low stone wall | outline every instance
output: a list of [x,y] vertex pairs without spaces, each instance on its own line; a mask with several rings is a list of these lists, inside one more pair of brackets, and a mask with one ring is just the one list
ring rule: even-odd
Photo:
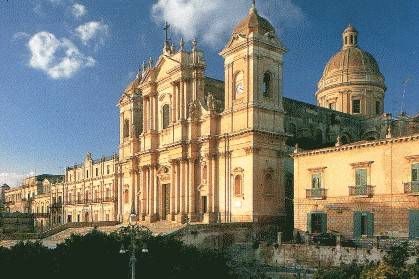
[[248,223],[229,223],[215,224],[193,225],[188,225],[177,231],[173,235],[178,239],[185,243],[185,244],[195,246],[199,248],[224,249],[230,246],[234,243],[238,243],[258,241],[266,241],[275,242],[278,229],[278,225],[270,223]]
[[0,213],[0,234],[27,233],[34,233],[34,220],[32,215],[27,213],[8,213],[2,212],[4,213]]

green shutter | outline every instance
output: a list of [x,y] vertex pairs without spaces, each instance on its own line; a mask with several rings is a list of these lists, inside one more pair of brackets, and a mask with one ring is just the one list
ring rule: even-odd
[[314,173],[316,174],[312,174],[312,188],[316,189],[321,188],[321,174],[319,173]]
[[365,169],[356,169],[356,186],[362,186],[367,185],[367,170]]
[[413,209],[409,210],[409,238],[412,239],[419,238],[419,209]]
[[374,217],[373,213],[369,212],[367,212],[367,222],[368,220],[367,227],[367,235],[369,236],[373,236],[374,232]]
[[361,236],[361,219],[362,213],[360,212],[354,212],[353,217],[353,238],[360,238]]
[[311,213],[307,213],[307,229],[308,233],[312,233],[311,222]]
[[321,216],[321,233],[327,233],[327,213],[322,213]]
[[411,181],[414,182],[415,182],[419,181],[419,163],[415,164],[413,164],[412,167],[412,177]]

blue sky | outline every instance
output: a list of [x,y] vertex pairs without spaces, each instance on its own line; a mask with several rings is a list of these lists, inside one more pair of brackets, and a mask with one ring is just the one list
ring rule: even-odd
[[[82,161],[86,152],[92,152],[95,157],[112,154],[118,150],[118,111],[116,104],[124,88],[134,76],[139,64],[151,56],[155,61],[161,51],[163,40],[162,22],[167,19],[172,26],[171,38],[176,45],[182,35],[188,43],[194,37],[198,38],[198,45],[205,53],[208,66],[206,75],[223,79],[223,61],[218,54],[226,42],[233,26],[246,14],[251,0],[160,0],[156,1],[136,0],[110,0],[106,1],[82,0],[0,0],[0,113],[0,182],[15,183],[30,173],[62,173],[66,166]],[[411,78],[406,87],[406,111],[411,114],[419,112],[419,1],[363,0],[321,0],[317,1],[291,0],[257,0],[258,11],[270,20],[277,29],[280,37],[289,50],[285,58],[285,71],[284,82],[285,96],[313,103],[316,84],[328,59],[341,48],[341,32],[350,23],[358,29],[360,47],[372,53],[377,60],[386,79],[387,89],[385,110],[397,115],[400,111],[402,86],[404,79]]]

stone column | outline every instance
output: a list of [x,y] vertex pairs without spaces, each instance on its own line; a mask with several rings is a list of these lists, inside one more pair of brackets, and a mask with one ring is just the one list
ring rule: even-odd
[[152,96],[149,96],[148,101],[148,109],[149,115],[148,113],[149,121],[149,127],[148,131],[153,130],[153,104],[152,106],[153,101]]
[[186,161],[182,159],[179,166],[180,170],[180,186],[180,213],[181,215],[185,214],[186,210],[186,195],[185,197],[186,191],[186,184],[187,186],[186,179]]
[[177,107],[176,111],[177,110],[176,114],[177,116],[177,120],[180,120],[181,118],[181,104],[180,89],[180,85],[179,81],[176,85],[176,97]]
[[154,130],[158,130],[158,119],[159,121],[158,112],[158,104],[157,93],[154,93],[153,100],[154,98]]
[[181,111],[180,113],[181,117],[180,115],[181,120],[184,119],[185,119],[185,108],[186,110],[185,103],[186,103],[185,98],[184,89],[185,89],[184,85],[184,81],[182,79],[180,82],[180,101],[181,99],[180,110]]
[[212,187],[212,195],[211,200],[212,208],[210,211],[210,212],[217,213],[219,209],[218,205],[217,196],[218,195],[217,178],[216,167],[217,159],[215,155],[211,157],[212,166],[211,164],[212,174],[212,183],[211,181]]
[[143,116],[143,132],[146,132],[148,129],[147,121],[145,121],[147,118],[146,109],[147,111],[147,99],[145,98],[143,98],[143,112],[142,110]]
[[143,221],[145,216],[147,212],[147,194],[146,175],[146,169],[147,168],[143,167],[141,173],[141,213],[141,217]]
[[152,166],[150,167],[149,176],[149,187],[150,193],[149,197],[150,201],[150,208],[149,212],[150,222],[152,221],[156,212],[155,211],[155,204],[154,200],[155,194],[155,189],[154,184],[156,179],[155,178],[155,170],[154,166]]
[[172,117],[172,121],[173,123],[176,122],[177,116],[176,117],[177,111],[177,107],[176,84],[174,81],[172,84],[172,102],[171,107]]
[[153,221],[157,219],[158,218],[159,208],[160,208],[159,203],[159,192],[158,183],[157,170],[157,166],[153,166],[152,169],[153,182],[152,186],[154,189],[154,198],[153,196],[154,202],[153,201],[154,207],[154,216],[155,214]]
[[[133,208],[135,210],[137,209],[136,205],[136,201],[137,181],[137,171],[136,169],[132,169],[130,173],[131,175],[131,201],[130,212]],[[138,214],[137,210],[136,213],[137,214]]]
[[188,209],[189,216],[189,220],[192,221],[195,219],[196,207],[196,203],[195,174],[195,158],[190,158],[189,161],[189,211]]
[[123,207],[122,202],[123,204],[122,197],[122,192],[123,178],[123,174],[120,169],[118,173],[119,180],[118,185],[118,218],[119,222],[123,222]]
[[208,212],[210,213],[214,212],[213,207],[213,163],[213,158],[210,154],[208,157],[207,175],[208,193]]
[[180,210],[180,168],[179,161],[177,161],[175,165],[175,203],[174,208],[175,206],[175,214],[179,214]]
[[174,219],[175,213],[175,202],[176,202],[175,198],[176,190],[175,192],[176,186],[176,161],[172,160],[171,163],[171,176],[170,195],[170,216],[171,216],[170,220],[172,221]]

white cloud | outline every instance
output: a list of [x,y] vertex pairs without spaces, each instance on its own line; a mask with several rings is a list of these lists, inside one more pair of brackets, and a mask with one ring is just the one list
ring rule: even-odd
[[[210,1],[206,0],[159,0],[152,6],[152,14],[155,20],[160,23],[167,20],[171,25],[174,31],[189,40],[197,37],[202,39],[204,42],[214,46],[225,41],[226,37],[230,34],[233,28],[247,13],[250,6],[250,1],[246,0],[214,0]],[[273,1],[259,1],[257,7],[259,12],[263,15],[268,17],[274,25],[285,26],[292,25],[300,22],[303,18],[303,14],[300,8],[295,5],[291,0],[275,0]]]
[[109,26],[101,21],[91,21],[77,27],[75,31],[76,31],[76,34],[85,45],[87,45],[91,40],[95,40],[97,44],[103,44],[105,39],[108,36],[109,32]]
[[31,53],[30,65],[32,68],[41,70],[54,79],[62,79],[71,77],[82,68],[94,66],[95,60],[91,57],[83,55],[75,45],[69,40],[67,38],[57,39],[54,34],[44,31],[42,31],[33,35],[29,41],[28,46]]
[[19,32],[15,33],[12,37],[12,41],[17,41],[22,39],[26,39],[30,37],[30,35],[28,33],[24,32]]
[[74,17],[79,18],[87,14],[87,9],[84,5],[77,3],[76,3],[72,5],[71,10],[72,13]]
[[23,174],[25,173],[6,172],[0,172],[0,186],[4,184],[6,184],[12,187],[16,186],[20,186],[24,179],[30,176],[34,176],[36,172],[32,171],[28,172],[30,173]]

